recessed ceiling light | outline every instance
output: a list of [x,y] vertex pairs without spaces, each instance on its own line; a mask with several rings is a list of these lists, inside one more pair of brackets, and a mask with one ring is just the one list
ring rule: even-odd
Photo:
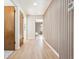
[[34,6],[38,6],[37,5],[36,1],[35,3],[33,3]]

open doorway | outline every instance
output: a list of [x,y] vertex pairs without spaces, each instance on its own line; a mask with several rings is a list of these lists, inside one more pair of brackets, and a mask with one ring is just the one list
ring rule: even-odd
[[[39,19],[38,21],[35,22],[35,37],[36,39],[43,39],[43,19]],[[39,20],[40,20],[40,21]]]

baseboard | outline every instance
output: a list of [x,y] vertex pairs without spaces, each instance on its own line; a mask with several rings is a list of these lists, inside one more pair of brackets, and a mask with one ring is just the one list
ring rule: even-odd
[[47,42],[44,38],[44,41],[47,45],[52,51],[52,53],[53,51],[58,58],[59,58],[59,53],[57,53],[57,51]]
[[[7,54],[7,58],[4,54],[4,59],[9,59],[9,57],[15,52],[13,51],[7,51],[8,53]],[[6,54],[6,53],[5,52],[5,54]]]

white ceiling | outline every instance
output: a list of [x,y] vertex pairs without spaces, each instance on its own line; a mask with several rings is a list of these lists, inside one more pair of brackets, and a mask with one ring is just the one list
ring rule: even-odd
[[[51,2],[53,0],[13,0],[15,4],[21,6],[21,7],[24,11],[26,13],[29,15],[43,15],[46,10]],[[37,3],[37,6],[34,6],[33,3]]]
[[4,0],[4,5],[7,6],[14,6],[14,4],[9,0]]

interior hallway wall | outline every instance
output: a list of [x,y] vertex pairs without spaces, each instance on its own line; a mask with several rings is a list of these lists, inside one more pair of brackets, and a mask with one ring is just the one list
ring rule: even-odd
[[28,39],[35,39],[35,17],[33,16],[28,16]]
[[28,22],[28,39],[35,39],[35,24],[36,20],[41,19],[43,19],[43,16],[39,15],[35,16],[30,15],[32,16],[27,16]]
[[22,7],[21,9],[20,7],[15,5],[12,1],[8,0],[5,0],[5,1],[4,5],[7,6],[14,6],[15,8],[15,40],[16,44],[15,45],[15,49],[19,49],[20,47],[20,40],[19,42],[20,38],[20,10],[23,14],[24,20],[23,18],[24,22],[23,28],[24,30],[24,43],[27,38],[27,17],[23,10],[22,11]]
[[[21,10],[24,16],[24,28],[23,26],[24,30],[24,43],[27,38],[27,30],[26,32],[27,28],[27,16],[26,15],[20,7],[16,6],[13,2],[9,0],[5,0],[4,2],[4,6],[14,6],[15,8],[15,40],[16,44],[15,45],[15,49],[19,49],[20,47],[20,40],[19,42],[20,36],[20,12]],[[4,58],[7,59],[7,57],[13,53],[13,51],[5,50]]]
[[72,0],[53,0],[46,12],[45,11],[44,18],[44,36],[46,41],[59,53],[59,59],[73,59],[73,10],[69,11],[68,12],[69,7],[68,9],[69,6],[68,6],[70,2],[71,4]]
[[62,1],[60,5],[61,7],[60,11],[61,9],[60,14],[61,15],[60,18],[61,16],[60,21],[61,19],[60,26],[60,31],[61,33],[60,34],[59,47],[60,59],[73,59],[73,28],[74,22],[73,24],[74,18],[73,19],[74,15],[74,11],[73,0],[60,0]]
[[15,45],[16,49],[19,49],[20,47],[20,10],[23,14],[23,18],[24,16],[23,21],[23,30],[24,38],[23,42],[25,43],[27,38],[27,18],[26,14],[24,14],[23,10],[19,7],[15,7],[16,12],[15,15],[15,36],[16,44]]
[[60,31],[59,33],[59,29],[58,25],[59,27],[60,15],[60,0],[53,0],[53,1],[49,7],[44,15],[44,35],[47,42],[58,52],[58,41],[59,35]]

